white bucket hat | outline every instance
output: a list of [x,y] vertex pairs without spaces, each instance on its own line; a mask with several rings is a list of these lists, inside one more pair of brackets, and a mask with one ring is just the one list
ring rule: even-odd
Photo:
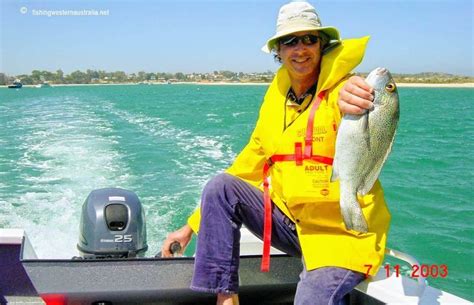
[[277,20],[276,29],[276,34],[270,38],[262,48],[262,52],[270,53],[275,46],[279,38],[283,37],[290,34],[302,31],[320,31],[324,33],[328,36],[330,41],[334,41],[338,42],[340,39],[339,31],[334,27],[329,26],[323,27],[314,7],[307,2],[301,1],[296,1],[283,5],[280,9]]

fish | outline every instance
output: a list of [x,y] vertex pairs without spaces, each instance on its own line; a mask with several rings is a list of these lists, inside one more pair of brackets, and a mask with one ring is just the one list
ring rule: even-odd
[[332,182],[339,180],[340,184],[340,208],[343,221],[347,230],[354,230],[366,234],[369,230],[368,225],[357,198],[357,194],[366,195],[373,187],[392,148],[400,115],[399,97],[397,87],[389,71],[384,68],[376,68],[366,77],[366,82],[374,88],[374,94],[373,107],[361,115],[345,114],[342,119],[337,132],[335,152],[331,177]]

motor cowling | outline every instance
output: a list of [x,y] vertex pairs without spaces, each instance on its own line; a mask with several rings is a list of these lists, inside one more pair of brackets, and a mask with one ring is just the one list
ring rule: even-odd
[[79,242],[77,246],[81,256],[85,258],[119,258],[143,256],[148,248],[146,238],[146,227],[144,211],[138,197],[134,192],[118,188],[105,188],[92,191],[88,196],[83,204],[81,217]]

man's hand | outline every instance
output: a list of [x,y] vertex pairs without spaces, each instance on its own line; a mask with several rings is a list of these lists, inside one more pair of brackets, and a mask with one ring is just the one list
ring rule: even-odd
[[180,253],[181,255],[183,254],[186,247],[190,241],[192,237],[193,232],[191,228],[187,223],[185,226],[184,226],[178,230],[169,234],[168,235],[162,246],[161,252],[161,256],[164,257],[173,257],[173,253],[171,253],[170,249],[171,245],[173,242],[177,242],[181,245],[181,249]]
[[371,109],[373,106],[372,102],[374,98],[373,93],[373,88],[369,85],[365,81],[362,77],[358,76],[351,76],[341,89],[339,93],[338,105],[342,113],[347,114],[361,114],[365,113],[367,109]]

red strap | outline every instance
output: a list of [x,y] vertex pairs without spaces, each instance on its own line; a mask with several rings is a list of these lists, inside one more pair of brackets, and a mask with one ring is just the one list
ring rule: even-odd
[[264,221],[263,244],[263,255],[261,265],[261,272],[269,272],[270,262],[271,233],[272,227],[272,204],[269,192],[268,172],[271,165],[276,162],[291,161],[296,161],[296,165],[298,166],[303,164],[303,160],[311,160],[328,165],[332,165],[334,159],[332,158],[322,156],[312,155],[313,127],[315,114],[324,96],[325,92],[321,92],[312,106],[309,114],[305,144],[304,157],[302,153],[302,142],[295,142],[295,150],[294,154],[290,154],[274,155],[264,164],[263,175],[264,199]]
[[325,93],[326,92],[322,91],[318,95],[316,100],[311,107],[307,125],[306,135],[305,142],[305,159],[310,159],[312,155],[313,130],[314,120],[315,114],[321,102],[324,97]]
[[299,166],[303,164],[302,146],[302,143],[300,142],[296,142],[295,145],[295,154],[294,152],[295,157],[296,165]]
[[[290,161],[296,161],[297,159],[294,154],[288,154],[286,155],[273,155],[269,160],[272,164],[277,162]],[[313,155],[307,159],[320,163],[331,165],[333,164],[333,158],[322,156],[317,155]],[[306,158],[302,159],[306,161]],[[270,164],[269,167],[271,166]]]
[[276,162],[289,161],[295,161],[295,155],[293,154],[288,154],[284,155],[273,155],[270,159],[270,160],[272,164]]
[[263,244],[263,255],[261,265],[261,272],[268,272],[270,265],[270,252],[271,240],[272,218],[272,204],[269,193],[268,172],[270,165],[266,162],[264,166],[264,179],[263,183],[264,189],[264,221]]
[[325,164],[328,165],[332,165],[334,159],[329,157],[320,156],[316,155],[313,155],[310,159],[319,163]]

